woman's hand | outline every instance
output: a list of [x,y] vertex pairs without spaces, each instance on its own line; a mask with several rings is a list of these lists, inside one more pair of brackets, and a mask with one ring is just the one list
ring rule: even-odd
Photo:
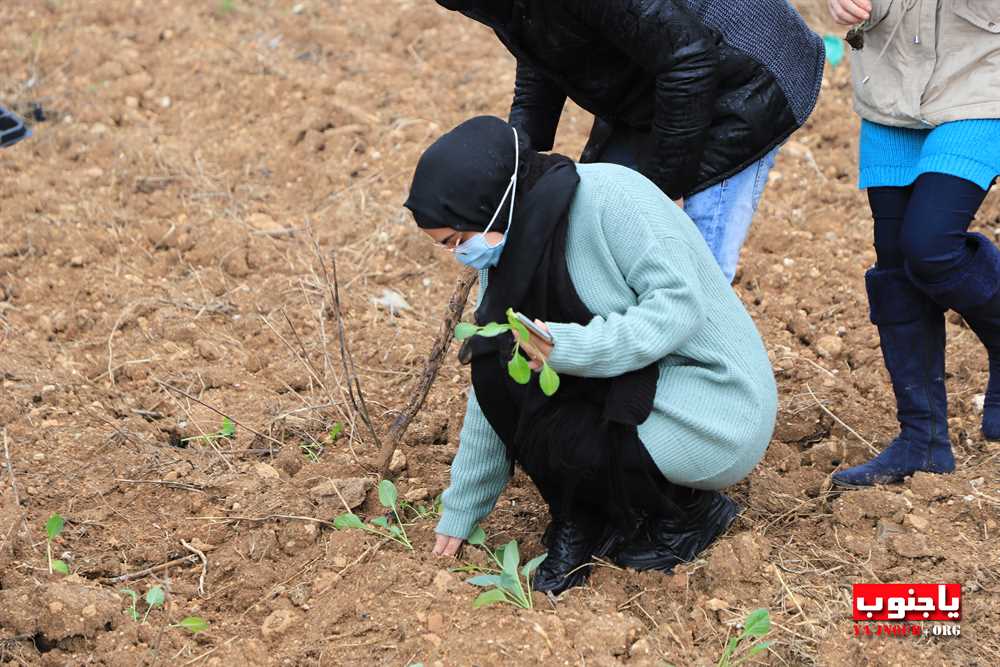
[[[518,332],[517,336],[522,348],[529,358],[529,365],[532,370],[540,370],[544,362],[547,360],[553,349],[553,345],[543,340],[529,331],[529,336],[527,340],[522,337]],[[545,323],[535,318],[534,322],[539,328],[548,333],[549,329]]]
[[438,533],[436,536],[436,542],[432,552],[433,554],[438,556],[442,555],[452,557],[456,556],[458,552],[465,540],[458,538]]
[[860,23],[868,19],[870,15],[872,8],[871,0],[828,0],[829,11],[832,18],[837,22],[844,25],[852,25]]

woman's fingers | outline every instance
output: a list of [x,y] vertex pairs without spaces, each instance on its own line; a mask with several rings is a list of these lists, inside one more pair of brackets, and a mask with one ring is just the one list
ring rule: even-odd
[[435,555],[442,555],[452,557],[456,555],[464,542],[462,539],[441,534],[437,534],[435,545],[432,552]]
[[829,0],[828,4],[830,13],[834,20],[843,25],[852,25],[866,20],[869,18],[872,6],[869,0]]

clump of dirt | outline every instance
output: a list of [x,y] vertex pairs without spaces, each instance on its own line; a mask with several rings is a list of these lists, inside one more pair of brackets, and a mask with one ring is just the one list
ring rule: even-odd
[[[12,472],[0,475],[0,663],[23,664],[521,664],[713,664],[750,609],[771,610],[772,664],[979,664],[998,660],[1000,447],[981,438],[975,398],[989,377],[983,348],[959,318],[948,321],[951,434],[959,469],[949,477],[918,474],[902,485],[839,495],[830,490],[830,472],[866,459],[896,433],[893,399],[874,328],[868,323],[863,271],[874,262],[867,204],[855,187],[858,120],[851,111],[848,66],[826,70],[820,107],[781,152],[745,251],[735,287],[766,341],[782,396],[778,427],[765,461],[731,493],[745,508],[732,530],[701,558],[668,576],[599,565],[589,584],[554,603],[536,594],[533,610],[471,607],[477,592],[453,566],[487,562],[483,552],[468,548],[460,563],[433,557],[434,499],[447,485],[466,399],[468,373],[450,354],[421,414],[407,433],[395,469],[414,552],[365,532],[334,530],[330,522],[349,507],[366,521],[385,514],[372,489],[378,447],[352,405],[330,293],[334,261],[349,346],[374,429],[382,435],[415,387],[459,269],[416,232],[400,205],[419,152],[442,130],[474,114],[507,112],[515,64],[488,31],[433,4],[408,1],[153,3],[83,0],[72,3],[3,4],[0,99],[46,110],[31,140],[0,154],[0,421]],[[962,582],[964,613],[961,637],[886,641],[852,636],[851,583],[879,581]],[[541,553],[544,507],[528,481],[517,474],[484,527],[494,547],[516,538],[524,555]],[[125,585],[142,594],[153,584],[164,587],[167,602],[138,623],[126,615]],[[48,575],[43,523],[56,510],[68,520],[52,549],[75,573],[69,578]],[[571,107],[560,127],[557,150],[578,154],[591,124],[586,114]],[[1000,203],[991,195],[975,227],[996,238]],[[187,616],[203,617],[210,629],[195,636],[174,625]],[[392,312],[376,303],[389,288],[411,307]],[[823,2],[800,4],[822,30]],[[224,437],[221,412],[236,419],[235,435]]]

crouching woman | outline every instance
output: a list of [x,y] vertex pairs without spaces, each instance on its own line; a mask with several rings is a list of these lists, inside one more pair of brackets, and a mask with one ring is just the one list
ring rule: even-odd
[[536,378],[521,385],[507,371],[515,345],[514,334],[471,338],[460,356],[471,363],[472,386],[434,552],[453,556],[475,526],[492,510],[517,462],[537,487],[551,513],[543,541],[549,552],[534,578],[535,590],[558,592],[584,582],[593,556],[613,558],[620,566],[668,571],[677,563],[691,560],[729,526],[738,511],[734,503],[718,491],[744,478],[764,454],[774,426],[777,399],[773,375],[760,336],[691,220],[651,182],[633,170],[609,164],[578,165],[566,157],[533,152],[514,128],[498,118],[478,116],[441,137],[419,159],[407,204],[421,230],[481,273],[475,323],[505,322],[508,307],[525,314],[551,335],[551,344],[533,334],[520,345],[536,370],[544,362],[561,376],[558,392],[546,397]]

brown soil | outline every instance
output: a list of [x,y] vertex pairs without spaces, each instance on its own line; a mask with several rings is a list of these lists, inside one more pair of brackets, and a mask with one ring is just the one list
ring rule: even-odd
[[[459,269],[418,235],[400,206],[415,159],[433,135],[472,114],[505,111],[514,63],[487,31],[426,1],[392,0],[184,2],[28,0],[1,4],[0,98],[22,107],[40,101],[47,115],[32,140],[0,154],[0,416],[13,473],[0,486],[0,664],[219,665],[715,664],[726,639],[749,610],[766,606],[774,617],[773,652],[754,659],[771,664],[996,664],[1000,659],[1000,552],[997,548],[1000,446],[982,440],[973,401],[987,382],[985,353],[957,317],[949,325],[951,420],[959,470],[947,479],[919,475],[902,485],[838,496],[829,492],[828,475],[838,464],[859,462],[894,432],[893,404],[874,329],[867,321],[862,272],[874,261],[864,199],[854,187],[857,121],[850,108],[847,68],[828,70],[820,109],[782,153],[748,244],[736,286],[773,354],[782,399],[778,430],[764,463],[732,493],[747,507],[732,531],[698,561],[669,576],[599,567],[590,584],[553,604],[537,596],[535,611],[471,607],[476,591],[431,554],[433,519],[410,525],[415,551],[325,524],[343,509],[328,479],[368,478],[377,447],[350,408],[323,268],[336,249],[348,336],[376,429],[383,434],[415,384]],[[849,585],[874,581],[960,582],[965,589],[961,638],[853,639]],[[467,373],[451,356],[402,446],[408,464],[398,481],[401,493],[432,498],[446,486],[463,412]],[[538,553],[544,515],[537,495],[519,475],[484,526],[496,545],[515,537],[528,555]],[[143,592],[156,583],[167,589],[167,602],[141,625],[125,615],[124,585]],[[55,511],[68,518],[53,548],[75,574],[48,575],[43,522]],[[575,109],[560,127],[559,149],[574,155],[582,145],[589,120]],[[194,558],[125,585],[108,580],[194,554],[181,541],[204,553],[207,569]],[[220,419],[205,403],[240,421],[235,439],[182,441],[219,430]],[[372,301],[394,289],[412,306],[394,317]],[[977,223],[989,235],[1000,226],[1000,201],[991,197]],[[209,620],[210,630],[194,636],[168,625],[192,614]],[[374,493],[354,482],[363,517],[380,513]],[[344,437],[323,447],[326,432],[337,420],[347,424]]]

